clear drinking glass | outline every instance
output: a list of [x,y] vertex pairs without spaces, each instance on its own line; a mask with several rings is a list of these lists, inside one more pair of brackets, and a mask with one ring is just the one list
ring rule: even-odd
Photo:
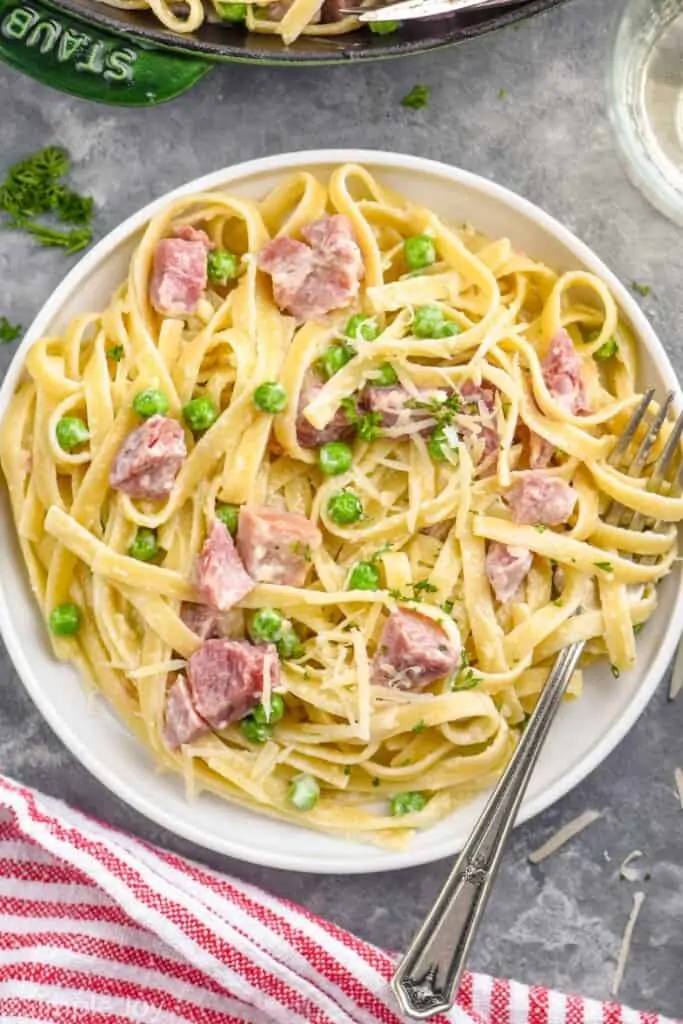
[[614,40],[608,79],[610,115],[632,180],[658,209],[683,227],[683,0],[628,0],[618,25]]

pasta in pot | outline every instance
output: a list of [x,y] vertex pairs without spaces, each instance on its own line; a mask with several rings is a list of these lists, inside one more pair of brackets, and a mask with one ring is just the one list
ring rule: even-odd
[[[61,334],[35,342],[1,429],[0,456],[32,589],[51,629],[55,655],[78,666],[160,763],[183,773],[190,791],[209,790],[255,810],[336,834],[398,846],[491,783],[506,764],[558,650],[575,639],[588,640],[585,658],[608,657],[616,674],[634,664],[636,631],[656,607],[654,583],[672,567],[683,498],[655,495],[608,463],[609,453],[638,401],[635,343],[604,283],[585,271],[557,273],[500,239],[489,240],[469,226],[456,227],[387,189],[364,167],[344,165],[324,180],[300,171],[258,202],[219,192],[177,199],[150,222],[131,260],[128,277],[104,311],[80,316]],[[599,519],[610,497],[668,526],[639,533]],[[570,696],[581,695],[581,669],[571,679]]]
[[[243,24],[249,31],[264,34],[280,35],[285,45],[289,45],[302,35],[319,36],[341,35],[361,27],[358,18],[344,14],[344,4],[333,0],[248,0],[244,3],[226,3],[221,0],[212,0],[210,5],[202,0],[185,0],[180,4],[167,0],[98,0],[106,5],[126,10],[148,10],[170,31],[187,34],[197,31],[206,19],[225,22],[228,27]],[[352,8],[366,6],[363,0],[348,5]]]

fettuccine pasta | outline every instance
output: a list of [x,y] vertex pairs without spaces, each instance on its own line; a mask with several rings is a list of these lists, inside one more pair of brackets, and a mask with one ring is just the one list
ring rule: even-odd
[[[363,167],[346,165],[324,179],[300,171],[258,202],[221,192],[178,198],[150,221],[131,260],[128,276],[104,310],[78,316],[64,332],[35,342],[3,424],[0,456],[32,589],[49,626],[55,657],[75,664],[164,768],[183,773],[190,794],[208,790],[251,809],[332,833],[399,847],[494,781],[509,759],[559,649],[578,638],[588,643],[568,695],[580,697],[585,663],[607,658],[615,675],[634,665],[636,633],[656,609],[655,583],[672,568],[683,498],[656,494],[607,459],[639,400],[635,340],[604,283],[582,269],[559,273],[519,251],[508,238],[489,239],[389,191]],[[643,532],[603,516],[612,498],[659,526]]]

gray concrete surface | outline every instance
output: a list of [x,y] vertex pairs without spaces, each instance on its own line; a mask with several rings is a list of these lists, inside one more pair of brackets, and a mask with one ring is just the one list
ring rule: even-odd
[[[76,161],[76,182],[97,199],[97,234],[102,234],[150,199],[199,174],[250,157],[315,146],[363,145],[435,157],[471,169],[515,189],[571,226],[624,280],[650,283],[652,293],[642,301],[679,371],[683,368],[681,257],[682,233],[650,208],[629,183],[618,158],[606,113],[603,82],[611,27],[618,4],[608,0],[576,0],[516,28],[450,51],[376,66],[289,70],[240,67],[218,69],[185,97],[158,109],[131,111],[103,108],[53,93],[9,70],[0,70],[0,149],[2,166],[50,142],[68,145]],[[650,876],[621,996],[633,1006],[683,1017],[683,817],[674,792],[673,767],[683,764],[683,699],[667,707],[663,686],[633,731],[601,768],[561,803],[516,832],[473,957],[474,968],[601,998],[608,996],[622,931],[630,910],[634,886],[618,878],[618,865],[631,850],[643,850]],[[173,838],[128,809],[96,783],[53,736],[31,704],[5,655],[0,665],[0,769],[118,825],[293,898],[374,942],[398,950],[404,946],[428,907],[446,871],[446,862],[393,875],[338,878],[292,875],[226,861]],[[0,234],[0,312],[27,325],[72,262],[54,251],[40,250],[20,236]],[[532,869],[525,856],[562,823],[590,805],[606,816],[549,861]],[[415,82],[429,83],[434,91],[428,109],[416,112],[402,108],[399,100]],[[0,349],[3,370],[12,355],[12,345]]]

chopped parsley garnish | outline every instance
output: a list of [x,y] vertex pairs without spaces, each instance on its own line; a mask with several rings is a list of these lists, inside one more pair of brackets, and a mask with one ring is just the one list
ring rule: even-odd
[[123,345],[117,345],[106,350],[106,354],[107,358],[111,359],[116,362],[120,362],[124,355],[124,349]]
[[385,554],[390,551],[393,547],[393,542],[385,542],[382,546],[375,551],[368,559],[371,563],[375,563]]
[[22,332],[22,325],[12,325],[5,316],[0,316],[0,343],[9,343],[17,339]]
[[370,411],[363,414],[359,413],[357,408],[356,401],[353,397],[348,397],[342,400],[341,405],[349,422],[356,427],[357,433],[360,439],[369,443],[375,440],[381,436],[382,413],[375,411]]
[[638,623],[633,626],[633,631],[634,635],[636,635],[640,633],[644,627],[645,623]]
[[404,593],[395,588],[389,589],[388,594],[399,602],[415,602],[420,600],[420,594],[425,593],[436,592],[438,588],[426,579],[407,584],[407,585],[413,592],[413,594]]
[[380,780],[378,777],[374,777],[372,781],[372,786],[375,787],[379,787],[380,785]]
[[561,599],[557,598],[559,599],[556,599],[552,602],[555,606],[559,608],[563,607],[563,603]]
[[499,99],[503,99],[507,97],[508,93],[507,89],[503,88],[500,88],[498,93],[498,97]]
[[476,675],[472,668],[468,667],[462,669],[452,681],[450,687],[451,691],[459,691],[468,690],[476,687],[481,681],[481,677]]
[[650,294],[651,290],[650,286],[642,283],[640,283],[635,280],[631,282],[631,289],[639,294],[644,297],[646,297]]
[[[0,186],[0,210],[7,216],[3,227],[13,230],[22,230],[31,235],[44,246],[64,248],[69,255],[86,247],[92,239],[93,198],[73,192],[61,181],[70,171],[70,159],[66,149],[50,146],[11,166]],[[63,230],[37,219],[49,215],[58,223],[74,226],[69,230]]]
[[437,421],[438,425],[445,425],[450,424],[457,413],[461,412],[462,406],[461,400],[459,395],[454,393],[448,396],[444,399],[434,396],[428,400],[410,399],[405,403],[407,408],[424,410],[430,413]]
[[411,731],[417,734],[423,732],[426,728],[426,724],[424,720],[420,720],[415,726],[413,726]]
[[310,544],[304,544],[299,540],[291,542],[291,550],[293,554],[301,556],[307,561],[310,561],[312,557],[312,549]]
[[619,669],[616,665],[612,664],[611,663],[610,668],[611,672],[614,678],[617,679],[619,678],[621,673]]
[[422,593],[420,592],[431,593],[436,592],[438,588],[428,580],[424,579],[412,584],[411,585],[416,593]]
[[416,109],[422,109],[426,107],[430,99],[431,87],[423,84],[416,84],[411,89],[406,96],[401,99],[401,105],[407,108]]
[[541,533],[545,532],[548,528],[546,524],[538,523],[534,527],[537,532]]
[[449,615],[453,612],[454,602],[451,600],[445,600],[440,606],[443,611]]
[[344,768],[344,775],[346,776],[350,776],[352,770],[350,765],[346,765]]
[[604,561],[606,562],[599,562],[593,563],[595,567],[605,572],[609,573],[613,572],[613,566],[610,562]]

